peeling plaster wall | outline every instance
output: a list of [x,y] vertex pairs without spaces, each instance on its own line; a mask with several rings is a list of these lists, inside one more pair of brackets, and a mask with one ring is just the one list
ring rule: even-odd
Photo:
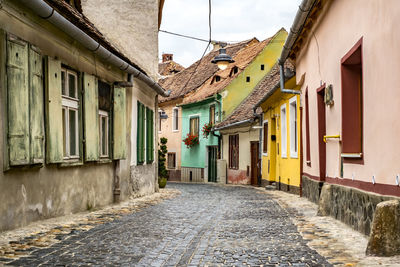
[[[37,220],[83,211],[95,207],[99,207],[113,203],[114,163],[86,163],[81,166],[60,167],[55,164],[46,164],[42,167],[17,169],[5,171],[3,165],[4,155],[6,148],[4,132],[6,121],[5,109],[4,105],[6,96],[3,79],[0,83],[0,123],[1,127],[0,136],[0,145],[1,149],[0,158],[1,165],[0,178],[0,231],[20,227]],[[4,2],[0,14],[0,24],[2,29],[16,35],[40,48],[43,55],[56,56],[65,64],[79,71],[93,74],[109,82],[125,80],[127,75],[118,70],[106,66],[91,53],[47,22],[30,13],[29,10],[24,10],[24,16],[8,2]],[[121,180],[121,188],[125,188],[130,178],[130,155],[128,152],[128,159],[120,161],[119,173]],[[128,120],[127,145],[130,146],[130,125]],[[127,191],[122,190],[121,199],[127,198],[129,195]],[[127,112],[131,110],[130,101],[127,101]],[[130,89],[127,89],[127,97],[131,97]]]
[[159,0],[81,0],[82,6],[83,14],[88,17],[105,36],[109,40],[116,45],[119,50],[146,71],[153,79],[157,79],[158,67],[158,20]]

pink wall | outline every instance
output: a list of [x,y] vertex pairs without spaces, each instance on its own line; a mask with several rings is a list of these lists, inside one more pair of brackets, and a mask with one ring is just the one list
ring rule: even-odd
[[[326,106],[326,135],[333,135],[341,134],[341,67],[340,60],[357,42],[362,36],[363,40],[363,130],[364,165],[344,163],[344,178],[352,179],[367,182],[371,182],[374,174],[377,183],[395,185],[396,174],[400,174],[400,91],[398,87],[400,83],[400,32],[399,28],[400,18],[400,0],[334,0],[325,13],[323,11],[320,17],[309,36],[309,41],[302,49],[296,60],[296,70],[298,83],[304,73],[305,79],[302,86],[301,105],[305,106],[304,92],[307,86],[309,94],[310,124],[311,168],[304,161],[303,172],[315,176],[319,176],[317,99],[316,89],[324,83],[333,85],[334,106]],[[327,177],[335,178],[340,177],[340,142],[336,139],[330,139],[327,143]],[[303,144],[304,158],[306,153],[305,118],[305,112],[303,112]]]

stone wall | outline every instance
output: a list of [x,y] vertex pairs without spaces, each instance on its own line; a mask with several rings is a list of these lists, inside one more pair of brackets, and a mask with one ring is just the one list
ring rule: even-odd
[[349,225],[354,229],[366,235],[370,234],[376,208],[377,204],[383,201],[394,199],[394,197],[380,195],[345,186],[324,183],[319,202],[318,215],[325,216],[331,216]]
[[317,204],[318,204],[320,198],[320,194],[323,183],[323,182],[316,181],[307,177],[308,176],[302,176],[302,196],[307,198],[311,201]]
[[293,194],[298,195],[300,195],[300,187],[295,186],[286,184],[281,182],[276,182],[275,184],[276,190],[278,190]]
[[158,190],[158,181],[156,181],[155,170],[155,163],[151,164],[147,164],[143,165],[131,166],[130,187],[132,196],[137,197],[153,193]]

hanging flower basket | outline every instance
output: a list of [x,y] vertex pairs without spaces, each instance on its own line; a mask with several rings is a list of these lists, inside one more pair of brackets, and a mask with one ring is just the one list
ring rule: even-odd
[[187,136],[183,141],[187,147],[188,148],[194,147],[194,146],[199,144],[199,139],[198,135],[187,134]]
[[203,137],[207,139],[209,135],[211,132],[213,125],[211,122],[209,123],[204,124],[203,129],[202,127]]

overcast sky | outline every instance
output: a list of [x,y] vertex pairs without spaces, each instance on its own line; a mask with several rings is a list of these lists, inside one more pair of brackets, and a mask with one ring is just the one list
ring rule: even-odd
[[[212,40],[234,42],[245,40],[255,37],[261,41],[273,35],[283,26],[288,32],[302,0],[212,0],[211,17]],[[188,35],[208,40],[208,0],[165,0],[162,21],[160,29],[181,34]],[[187,67],[200,58],[208,43],[175,36],[160,32],[159,35],[159,55],[161,60],[161,53],[170,53],[174,54],[174,61],[186,67]]]

